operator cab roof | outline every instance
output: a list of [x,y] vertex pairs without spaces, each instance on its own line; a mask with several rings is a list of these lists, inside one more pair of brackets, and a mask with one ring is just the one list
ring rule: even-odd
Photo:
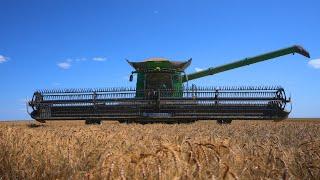
[[148,58],[142,61],[145,62],[153,61],[156,62],[167,61],[171,61],[169,59],[158,57],[151,57],[153,58]]
[[190,58],[189,60],[185,61],[172,61],[165,58],[155,57],[153,58],[148,58],[140,62],[132,62],[128,60],[127,61],[132,67],[138,71],[150,68],[154,68],[158,66],[162,68],[175,69],[179,71],[182,71],[186,69],[191,63],[192,59]]

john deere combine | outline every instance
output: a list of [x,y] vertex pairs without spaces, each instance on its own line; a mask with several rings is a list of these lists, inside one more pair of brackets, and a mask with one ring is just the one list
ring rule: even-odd
[[32,99],[28,104],[32,108],[31,117],[40,122],[44,122],[47,120],[86,120],[86,124],[95,123],[99,123],[103,120],[116,120],[120,122],[137,122],[141,123],[152,122],[192,122],[196,120],[216,120],[220,123],[230,123],[233,119],[250,120],[281,120],[287,118],[289,113],[286,109],[286,106],[290,101],[282,87],[196,87],[195,85],[189,86],[188,81],[219,73],[263,61],[290,54],[298,53],[309,58],[309,53],[300,46],[294,46],[282,49],[256,56],[247,58],[227,64],[207,69],[202,71],[189,74],[185,74],[185,70],[190,64],[192,59],[185,61],[172,61],[161,58],[154,58],[148,59],[142,62],[128,62],[134,69],[130,77],[131,82],[133,79],[133,74],[137,74],[136,88],[104,88],[82,89],[48,90],[36,91]]

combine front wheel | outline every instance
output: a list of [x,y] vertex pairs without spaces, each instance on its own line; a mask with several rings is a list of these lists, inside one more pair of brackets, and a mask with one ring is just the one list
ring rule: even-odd
[[85,124],[90,125],[88,124],[92,124],[95,125],[93,124],[100,125],[101,124],[101,120],[93,119],[87,119],[86,121],[85,119]]
[[217,122],[219,124],[229,124],[233,121],[230,119],[218,119]]

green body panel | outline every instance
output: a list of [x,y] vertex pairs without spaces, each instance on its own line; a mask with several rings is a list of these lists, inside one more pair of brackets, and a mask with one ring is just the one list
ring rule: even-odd
[[139,92],[139,90],[144,90],[144,89],[145,73],[138,73],[137,75],[136,90],[136,97],[143,97],[143,93]]
[[186,76],[184,76],[182,81],[185,82],[189,80],[191,80],[201,78],[206,76],[215,74],[233,69],[256,63],[263,61],[268,60],[285,55],[289,54],[298,53],[307,57],[310,57],[308,52],[306,51],[300,46],[295,45],[290,47],[271,52],[256,56],[252,57],[245,58],[241,60],[230,63],[216,67],[210,68],[207,69],[202,71],[189,74]]

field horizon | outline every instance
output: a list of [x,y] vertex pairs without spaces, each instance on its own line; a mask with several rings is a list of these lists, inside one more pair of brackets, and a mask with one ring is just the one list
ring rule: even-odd
[[[305,118],[303,117],[300,117],[296,118],[288,118],[284,120],[281,121],[301,120],[306,121],[310,121],[310,120],[312,121],[317,120],[315,121],[319,120],[320,122],[320,117],[309,117]],[[18,122],[23,121],[21,122],[32,121],[37,122],[36,120],[32,119],[0,119],[0,123],[5,122]],[[274,120],[233,120],[236,121],[270,121],[270,122]],[[64,121],[85,121],[83,120],[56,120],[53,122]],[[204,121],[209,121],[214,122],[217,120],[200,120],[195,122]],[[103,122],[118,122],[116,121],[112,121],[108,120],[108,121],[103,120]],[[46,122],[52,121],[53,120],[50,120]]]

